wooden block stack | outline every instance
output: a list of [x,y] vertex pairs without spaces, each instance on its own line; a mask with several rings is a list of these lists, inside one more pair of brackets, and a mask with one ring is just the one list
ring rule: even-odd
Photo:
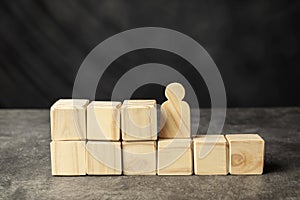
[[183,86],[178,83],[172,83],[166,87],[165,95],[169,99],[161,105],[161,130],[158,138],[157,131],[157,113],[155,100],[125,100],[122,106],[120,102],[94,101],[89,104],[89,100],[69,99],[57,101],[51,108],[50,116],[51,122],[51,153],[52,175],[122,175],[172,175],[192,175],[193,171],[197,175],[225,175],[229,173],[235,175],[262,174],[264,161],[264,140],[257,134],[202,135],[190,138],[190,109],[188,104],[182,100],[185,94]]
[[87,110],[87,134],[86,157],[86,170],[87,174],[92,175],[118,175],[122,174],[121,150],[120,133],[120,115],[121,103],[119,102],[97,101],[93,101],[88,105]]
[[50,111],[51,129],[51,135],[52,141],[50,144],[51,153],[52,173],[54,175],[86,175],[85,164],[85,158],[86,160],[85,151],[86,129],[86,108],[88,104],[89,100],[81,100],[75,99],[73,100],[59,100],[52,106]]
[[192,147],[192,141],[190,135],[190,110],[189,106],[186,102],[182,101],[185,95],[185,91],[182,85],[178,83],[173,83],[166,86],[165,94],[168,100],[162,104],[161,109],[161,130],[158,142],[158,167],[157,171],[158,175],[191,175],[193,172]]
[[156,175],[156,151],[157,129],[157,119],[156,100],[125,100],[121,109],[122,133],[123,163],[123,171],[124,175]]

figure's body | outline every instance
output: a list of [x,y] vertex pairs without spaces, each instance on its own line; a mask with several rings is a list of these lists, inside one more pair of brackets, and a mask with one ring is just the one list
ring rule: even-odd
[[190,138],[190,109],[188,103],[182,100],[185,95],[185,91],[182,85],[178,83],[172,83],[167,86],[165,91],[165,95],[168,100],[162,104],[161,109],[161,127],[160,138]]

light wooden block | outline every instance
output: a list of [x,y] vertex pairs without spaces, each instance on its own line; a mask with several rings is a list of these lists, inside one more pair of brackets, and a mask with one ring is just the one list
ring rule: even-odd
[[121,175],[122,173],[121,151],[121,142],[117,142],[97,141],[88,141],[86,145],[86,166],[87,174],[92,175]]
[[242,175],[245,174],[263,174],[264,158],[264,141],[259,135],[255,134],[233,134],[231,135],[226,135],[226,138],[229,144],[229,170],[230,174]]
[[126,141],[149,140],[157,140],[157,119],[156,100],[124,100],[121,110],[121,117],[122,135],[122,139]]
[[158,142],[158,167],[157,171],[158,175],[191,175],[193,172],[192,148],[192,140],[190,139],[160,139]]
[[85,141],[52,141],[50,144],[51,153],[52,175],[86,175],[85,156],[86,156],[85,151]]
[[156,141],[141,141],[137,142],[135,141],[133,142],[122,142],[123,162],[123,171],[124,175],[156,175]]
[[162,138],[190,138],[190,108],[187,102],[182,101],[185,95],[185,90],[183,86],[179,83],[171,83],[166,87],[165,91],[165,95],[168,100],[162,104],[161,108],[161,112],[160,125],[161,129],[159,137]]
[[100,101],[93,101],[88,105],[87,110],[87,139],[90,140],[115,140],[115,141],[120,139],[120,112],[121,104],[120,102]]
[[88,104],[89,100],[77,99],[61,99],[56,102],[51,108],[50,112],[51,130],[51,136],[52,140],[86,140],[86,108]]
[[223,135],[204,135],[202,136],[198,136],[193,138],[194,162],[194,173],[197,175],[228,175],[228,147],[226,139]]

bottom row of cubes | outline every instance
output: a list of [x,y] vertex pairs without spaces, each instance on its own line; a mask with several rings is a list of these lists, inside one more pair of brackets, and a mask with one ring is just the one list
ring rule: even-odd
[[191,175],[194,173],[197,175],[225,175],[229,173],[234,174],[261,174],[263,169],[264,149],[264,141],[258,135],[252,134],[243,134],[241,135],[226,135],[226,140],[223,135],[215,136],[200,136],[192,139],[161,139],[157,141],[120,142],[104,141],[52,141],[50,145],[51,149],[52,175],[120,175],[122,174],[127,175]]

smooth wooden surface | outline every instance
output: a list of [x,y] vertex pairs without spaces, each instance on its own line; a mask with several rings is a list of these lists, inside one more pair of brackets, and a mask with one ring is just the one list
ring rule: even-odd
[[121,110],[121,116],[122,136],[122,140],[128,141],[149,140],[157,140],[157,119],[156,100],[124,100]]
[[51,163],[52,175],[64,175],[68,176],[73,175],[86,175],[86,167],[85,163],[86,159],[85,155],[85,141],[53,141],[50,143],[51,151]]
[[123,171],[124,175],[156,175],[156,141],[131,141],[129,142],[122,142],[123,165]]
[[86,145],[86,166],[87,174],[90,175],[121,175],[122,173],[121,151],[121,142],[99,141],[88,141]]
[[61,99],[54,103],[50,110],[51,132],[51,136],[52,140],[86,140],[86,108],[89,102],[88,100],[80,99]]
[[114,140],[116,141],[120,139],[120,112],[121,102],[99,101],[92,101],[87,107],[87,139],[90,140]]
[[264,159],[264,146],[265,144],[263,139],[259,135],[255,134],[238,134],[236,135],[226,135],[226,139],[228,140],[229,146],[229,170],[230,174],[237,175],[257,174],[258,175],[263,173]]
[[200,136],[193,138],[194,170],[195,175],[228,175],[228,147],[226,139],[223,135],[207,135],[205,136]]
[[[299,146],[300,136],[299,132],[300,128],[300,108],[294,107],[287,108],[228,108],[223,134],[238,133],[251,133],[258,131],[266,143],[264,175],[256,176],[90,176],[62,177],[52,176],[51,172],[50,149],[50,134],[49,109],[0,109],[0,199],[93,199],[97,198],[110,199],[213,199],[299,199],[300,195],[299,187],[300,183],[299,179],[300,161]],[[201,109],[200,121],[201,125],[198,134],[206,132],[210,118],[210,109]],[[198,110],[191,109],[192,128],[197,125],[193,119],[199,117]]]
[[190,124],[190,109],[188,104],[183,99],[185,95],[185,89],[181,84],[177,83],[171,83],[166,87],[165,91],[165,95],[168,100],[161,105],[160,128],[161,126],[160,138],[187,138],[191,137]]
[[190,139],[160,139],[158,142],[158,165],[157,174],[160,175],[191,175],[193,172],[192,148],[192,140]]

